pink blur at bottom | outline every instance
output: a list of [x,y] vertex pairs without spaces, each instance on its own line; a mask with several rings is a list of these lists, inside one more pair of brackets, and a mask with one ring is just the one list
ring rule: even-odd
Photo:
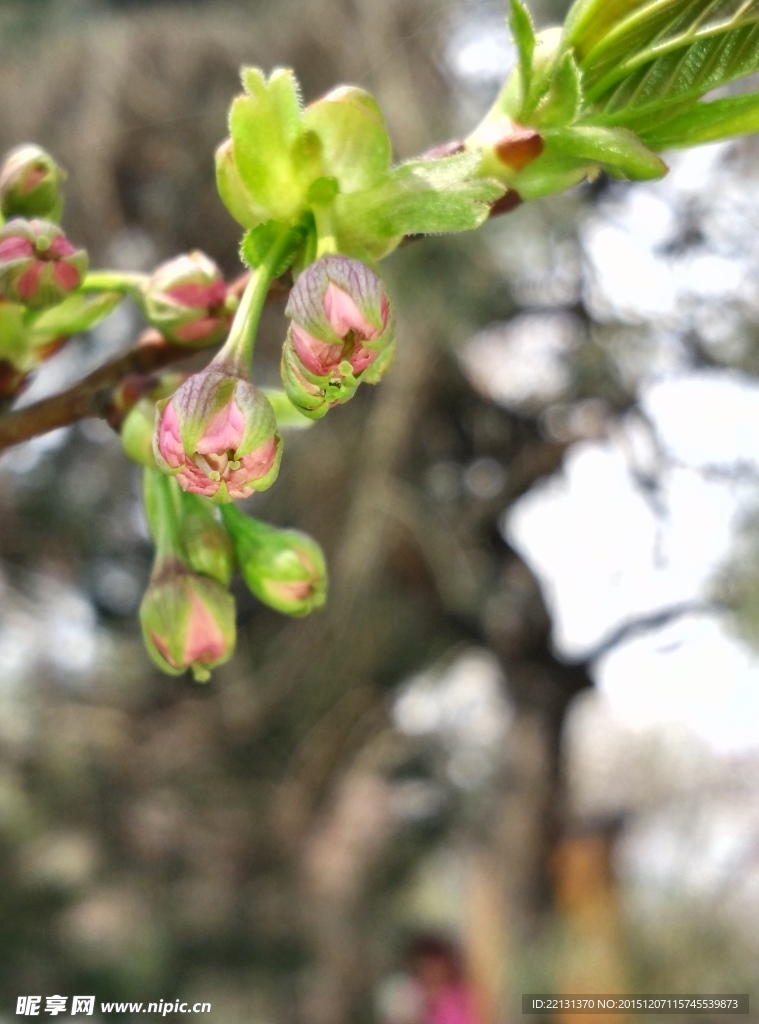
[[423,1024],[482,1024],[480,1018],[475,1015],[471,1002],[470,993],[464,985],[455,984],[447,986],[430,998],[425,1009],[423,1020]]

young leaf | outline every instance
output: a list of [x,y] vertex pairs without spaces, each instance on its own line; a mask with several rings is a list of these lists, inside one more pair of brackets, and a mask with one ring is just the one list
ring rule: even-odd
[[759,69],[759,0],[612,0],[604,4],[587,4],[583,18],[565,33],[562,44],[573,46],[584,74],[587,98],[610,112],[688,96],[697,99],[708,91]]
[[618,170],[626,177],[633,180],[649,180],[663,177],[667,172],[667,167],[660,157],[645,146],[636,135],[626,129],[582,126],[575,126],[569,128],[547,131],[544,136],[546,145],[546,157],[556,154],[561,156],[579,158],[592,163]]
[[285,391],[281,389],[263,388],[263,391],[273,408],[277,422],[278,429],[286,429],[290,428],[301,429],[309,427],[313,425],[314,420],[307,417],[291,403]]
[[646,144],[658,150],[699,145],[738,135],[759,132],[759,95],[743,95],[705,103],[699,103],[689,110],[674,117],[660,125],[655,125],[642,136]]
[[537,127],[562,127],[572,124],[578,115],[582,106],[582,84],[581,73],[572,53],[568,52],[564,55],[556,69],[549,92],[538,108],[532,120]]
[[123,296],[115,292],[105,292],[89,294],[79,292],[73,294],[56,306],[33,315],[28,326],[29,334],[34,343],[42,343],[60,337],[70,336],[88,330],[103,319],[123,301]]
[[[281,235],[283,224],[270,220],[248,231],[244,234],[240,249],[241,260],[250,268],[254,269],[265,260],[271,251],[272,246]],[[290,242],[288,248],[272,271],[274,277],[282,276],[292,263],[297,250],[305,239],[305,229],[293,228],[290,233]]]
[[522,0],[510,0],[510,22],[514,40],[518,53],[518,63],[522,89],[522,96],[524,102],[529,95],[531,83],[533,60],[536,42],[534,29],[530,15]]
[[237,97],[232,104],[229,123],[235,164],[243,185],[262,207],[275,217],[288,219],[302,202],[302,190],[292,156],[294,146],[301,133],[299,96],[296,82],[291,72],[279,69],[267,81],[258,68],[247,68],[242,72],[246,95]]
[[479,162],[479,154],[464,153],[436,160],[411,161],[396,168],[375,188],[336,197],[334,206],[341,238],[386,239],[407,234],[468,231],[478,226],[487,218],[490,204],[503,193],[503,186],[493,181],[471,177]]

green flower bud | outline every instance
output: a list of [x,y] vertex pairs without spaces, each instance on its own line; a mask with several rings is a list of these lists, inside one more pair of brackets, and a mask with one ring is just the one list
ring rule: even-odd
[[305,616],[325,603],[327,588],[327,573],[324,555],[319,545],[306,534],[295,530],[278,529],[246,516],[233,505],[222,507],[222,516],[234,543],[235,553],[247,586],[260,601],[277,611],[295,617]]
[[9,152],[0,170],[0,211],[4,217],[37,217],[55,221],[60,221],[63,204],[61,185],[65,177],[65,173],[45,150],[34,144],[24,144]]

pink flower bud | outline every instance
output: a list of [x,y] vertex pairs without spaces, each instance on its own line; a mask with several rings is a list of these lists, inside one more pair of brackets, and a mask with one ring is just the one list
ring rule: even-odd
[[78,288],[87,270],[88,258],[84,250],[75,248],[67,239],[60,227],[48,221],[16,218],[6,223],[0,230],[0,295],[10,301],[20,303],[32,309],[40,309],[60,303],[69,293]]
[[159,468],[175,477],[184,490],[203,495],[220,504],[269,488],[276,478],[281,457],[281,443],[273,410],[266,396],[251,383],[233,372],[213,365],[189,378],[171,397],[158,402],[156,429],[154,436],[154,454]]
[[46,151],[34,144],[24,144],[13,149],[6,157],[0,171],[0,211],[4,217],[38,217],[58,221],[61,213],[63,203],[61,187],[65,174]]
[[166,262],[157,268],[148,281],[144,295],[144,310],[149,322],[168,339],[176,343],[198,347],[216,344],[225,338],[229,330],[232,311],[222,273],[216,264],[202,252],[194,251]]
[[313,263],[301,274],[291,292],[285,313],[293,319],[283,351],[283,380],[291,401],[314,419],[323,415],[330,406],[348,401],[360,382],[376,383],[382,375],[369,370],[381,364],[385,370],[390,362],[382,356],[394,345],[393,320],[389,301],[379,277],[364,263],[342,256],[328,255]]
[[210,669],[228,660],[235,647],[235,608],[233,598],[220,583],[208,577],[193,573],[178,560],[161,561],[141,604],[140,615],[144,642],[153,662],[166,672],[175,676],[191,668],[197,681],[206,681],[210,675]]

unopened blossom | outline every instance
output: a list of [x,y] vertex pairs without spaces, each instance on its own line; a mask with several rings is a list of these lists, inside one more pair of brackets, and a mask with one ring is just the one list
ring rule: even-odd
[[317,418],[325,414],[330,406],[348,401],[360,382],[376,383],[391,364],[394,347],[393,319],[389,300],[382,282],[373,270],[359,261],[338,255],[327,255],[307,267],[293,286],[285,312],[292,320],[283,351],[282,366],[283,381],[291,401],[307,415]]
[[175,477],[184,490],[205,496],[220,504],[269,488],[276,478],[281,457],[281,443],[272,406],[264,394],[232,368],[224,368],[213,363],[205,370],[192,376],[169,398],[158,402],[154,438],[154,455],[159,468]]
[[159,266],[150,277],[145,287],[143,299],[145,313],[150,323],[168,339],[179,344],[197,346],[213,345],[223,340],[228,333],[232,315],[231,304],[221,270],[209,257],[198,250],[175,258]]
[[87,253],[82,249],[77,249],[67,238],[60,227],[51,221],[15,218],[0,228],[0,296],[12,302],[20,303],[32,309],[39,309],[58,304],[81,284],[88,267]]
[[228,660],[235,647],[235,607],[233,598],[220,583],[209,577],[192,572],[181,561],[161,558],[140,607],[140,618],[145,645],[153,661],[165,672],[177,676],[190,668],[198,681],[208,680],[211,669]]
[[37,217],[58,221],[63,203],[61,186],[65,176],[64,172],[46,151],[34,144],[23,144],[8,153],[0,169],[0,212],[5,218],[20,217]]

